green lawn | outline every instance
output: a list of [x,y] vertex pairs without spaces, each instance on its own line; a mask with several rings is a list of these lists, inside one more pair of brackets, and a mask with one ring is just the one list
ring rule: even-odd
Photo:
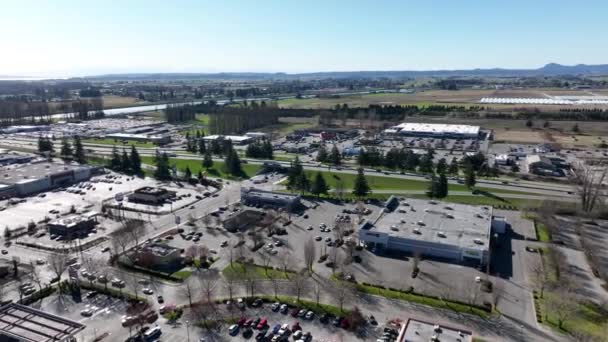
[[[236,178],[224,172],[224,162],[214,162],[212,167],[208,170],[205,170],[202,166],[202,160],[169,158],[172,165],[176,165],[178,171],[182,171],[188,166],[195,176],[199,171],[206,172],[207,176],[228,179],[233,179]],[[249,178],[255,175],[260,166],[251,164],[242,164],[243,176],[245,178]],[[150,156],[142,156],[141,159],[144,164],[154,165],[153,161],[154,157]]]
[[111,145],[115,145],[119,148],[123,146],[128,147],[132,145],[138,147],[153,147],[158,146],[153,143],[149,142],[141,142],[131,141],[125,144],[124,144],[122,140],[112,139],[108,138],[100,139],[90,138],[92,139],[83,139],[82,142],[84,144],[94,144]]
[[246,264],[241,263],[237,262],[233,262],[232,264],[225,267],[222,271],[222,273],[225,277],[237,280],[241,280],[246,279],[250,277],[258,279],[289,279],[289,271],[286,273],[280,270],[276,270],[271,268],[264,268],[263,266]]
[[551,239],[550,234],[545,224],[536,220],[534,220],[536,231],[538,241],[543,242],[550,242]]
[[543,318],[544,323],[557,330],[570,333],[584,333],[597,338],[605,338],[606,326],[608,323],[608,310],[596,304],[582,301],[575,304],[573,308],[573,314],[563,322],[561,330],[558,324],[558,318],[554,311],[550,309],[549,303],[559,294],[548,291],[545,291],[543,299],[541,299]]
[[449,301],[431,297],[424,296],[413,293],[400,292],[394,290],[384,289],[369,285],[356,284],[356,289],[361,292],[373,295],[376,295],[388,298],[402,300],[444,309],[452,310],[457,312],[473,314],[485,318],[489,317],[491,313],[476,307],[472,307],[466,304]]

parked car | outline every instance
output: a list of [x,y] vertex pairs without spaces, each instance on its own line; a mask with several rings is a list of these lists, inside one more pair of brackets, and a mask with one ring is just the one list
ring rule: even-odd
[[288,311],[288,306],[286,304],[282,304],[280,308],[280,312],[284,314],[286,314]]
[[229,327],[229,334],[233,336],[237,334],[239,330],[239,325],[235,324],[234,324]]
[[275,312],[278,311],[281,305],[279,302],[276,302],[271,305],[272,312],[273,311]]

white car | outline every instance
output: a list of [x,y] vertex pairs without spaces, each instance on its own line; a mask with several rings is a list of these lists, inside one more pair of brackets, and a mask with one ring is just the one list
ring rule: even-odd
[[229,334],[234,335],[237,333],[238,333],[239,327],[237,324],[234,324],[229,327]]
[[481,281],[481,277],[480,276],[476,276],[475,278],[475,282],[478,283],[482,282]]
[[154,293],[152,289],[148,288],[145,288],[141,291],[145,294],[148,295],[152,295]]
[[289,330],[289,326],[286,322],[285,324],[283,324],[278,332],[278,336],[279,335],[281,336],[286,334]]
[[314,229],[312,225],[310,225],[307,227],[307,231],[308,229],[309,231]]
[[93,315],[94,311],[92,308],[88,308],[86,309],[85,309],[81,311],[81,315],[85,317],[89,317]]
[[276,302],[272,304],[271,307],[272,311],[277,311],[281,305],[279,302]]

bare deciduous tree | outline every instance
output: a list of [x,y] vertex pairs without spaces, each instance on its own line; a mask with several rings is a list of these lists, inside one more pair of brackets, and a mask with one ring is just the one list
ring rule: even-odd
[[313,291],[317,306],[319,305],[322,288],[321,284],[317,281],[314,282]]
[[353,285],[349,282],[345,281],[339,281],[337,285],[337,289],[336,300],[338,301],[339,305],[341,311],[344,311],[344,303],[349,300],[351,299],[351,298],[354,293],[353,289]]
[[261,261],[264,268],[265,273],[268,277],[268,271],[270,267],[271,259],[272,261],[271,255],[263,251],[260,255]]
[[235,285],[233,280],[229,278],[225,278],[227,279],[224,279],[224,287],[228,293],[229,297],[229,300],[232,301],[233,299],[234,287]]
[[249,273],[248,273],[246,274],[245,275],[245,279],[244,283],[246,291],[246,293],[249,292],[251,298],[252,297],[253,297],[255,293],[255,289],[257,284],[257,280],[258,280],[255,276]]
[[579,186],[578,191],[582,210],[586,212],[590,212],[594,209],[598,199],[602,191],[602,185],[608,172],[608,168],[604,164],[601,167],[595,168],[582,162],[573,167],[576,180]]
[[68,267],[67,263],[69,258],[67,254],[59,253],[52,253],[47,258],[47,264],[49,269],[55,276],[59,282],[63,273]]
[[540,262],[537,265],[532,268],[533,280],[533,282],[538,289],[539,290],[540,298],[544,298],[544,292],[547,282],[544,271],[543,266]]
[[217,282],[216,280],[209,277],[205,277],[200,279],[202,291],[205,296],[206,303],[207,302],[210,306],[213,302],[212,299],[215,289]]
[[558,326],[560,329],[563,328],[563,325],[576,311],[577,306],[574,298],[572,294],[567,292],[560,292],[555,296],[547,303],[549,310],[551,310],[556,317]]
[[303,251],[304,255],[305,265],[306,263],[307,271],[312,274],[312,270],[316,257],[316,246],[311,236],[306,242],[305,242]]
[[286,252],[283,253],[281,258],[280,259],[280,263],[284,273],[285,273],[285,275],[289,274],[287,272],[289,271],[293,264],[293,258],[291,254],[291,253],[286,251]]
[[136,246],[139,245],[141,239],[145,233],[145,230],[144,221],[140,220],[134,220],[133,219],[125,221],[124,226],[125,229],[135,243]]
[[197,291],[197,287],[192,277],[185,280],[183,284],[180,288],[181,292],[182,295],[188,299],[189,306],[192,306],[194,297]]
[[298,301],[299,303],[301,294],[305,286],[308,277],[307,277],[300,273],[297,273],[290,278],[290,284],[292,288],[296,295],[297,303]]
[[276,298],[278,297],[278,293],[280,288],[280,283],[279,279],[273,277],[273,278],[270,279],[272,284],[274,295],[275,299]]

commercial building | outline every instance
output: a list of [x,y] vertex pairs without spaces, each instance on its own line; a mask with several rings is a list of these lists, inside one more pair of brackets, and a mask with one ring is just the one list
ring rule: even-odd
[[94,227],[97,222],[93,217],[85,217],[77,215],[72,216],[48,222],[47,227],[49,234],[61,236],[67,239],[73,239],[79,237],[86,237]]
[[181,262],[181,254],[180,249],[161,243],[152,243],[144,245],[140,252],[137,263],[143,267],[169,267],[178,263]]
[[134,141],[141,142],[148,142],[160,145],[166,144],[171,142],[171,136],[168,134],[148,134],[126,133],[113,133],[105,136],[107,138],[118,140]]
[[568,167],[566,161],[560,158],[554,158],[535,154],[533,155],[527,155],[525,162],[528,173],[546,176],[552,176],[561,177],[566,175],[563,169]]
[[283,208],[292,211],[300,205],[301,196],[299,195],[286,193],[267,191],[250,187],[250,188],[241,188],[241,202],[245,205],[260,207],[266,207],[266,206],[278,208]]
[[472,331],[463,330],[416,319],[409,319],[406,323],[401,325],[398,337],[396,341],[401,342],[452,342],[473,342]]
[[418,254],[430,257],[484,265],[488,262],[491,231],[493,222],[492,206],[474,206],[427,200],[415,199],[399,200],[393,196],[386,203],[385,208],[376,218],[368,220],[359,226],[359,241],[373,250],[387,250]]
[[411,123],[403,123],[385,130],[384,131],[384,135],[419,137],[447,138],[458,139],[475,139],[479,137],[480,131],[480,126],[463,125],[443,124]]
[[36,163],[6,166],[0,169],[0,185],[4,185],[0,192],[11,192],[18,196],[25,196],[59,187],[63,187],[73,183],[88,180],[98,168],[85,165],[78,165],[44,162]]
[[35,157],[31,155],[18,154],[14,153],[2,153],[4,154],[0,154],[0,166],[2,166],[14,164],[22,164],[31,162]]
[[135,190],[127,196],[129,202],[157,205],[162,204],[167,201],[167,200],[176,196],[176,192],[168,190],[163,188],[159,188],[146,186]]
[[75,341],[76,336],[86,327],[83,324],[27,306],[11,302],[0,307],[0,341],[15,342],[60,342]]
[[38,125],[34,126],[28,125],[22,125],[20,126],[11,126],[4,128],[0,129],[0,133],[9,134],[27,132],[33,132],[48,131],[50,130],[50,126],[46,125]]
[[260,223],[263,217],[263,213],[261,211],[253,210],[243,210],[237,214],[227,218],[222,224],[225,229],[230,232],[244,231],[253,226]]
[[249,136],[223,135],[210,135],[202,138],[202,139],[206,141],[223,140],[230,140],[233,144],[240,145],[245,145],[251,143],[254,139],[255,138]]
[[263,132],[249,132],[245,133],[245,136],[255,139],[260,139],[268,137],[268,134]]

